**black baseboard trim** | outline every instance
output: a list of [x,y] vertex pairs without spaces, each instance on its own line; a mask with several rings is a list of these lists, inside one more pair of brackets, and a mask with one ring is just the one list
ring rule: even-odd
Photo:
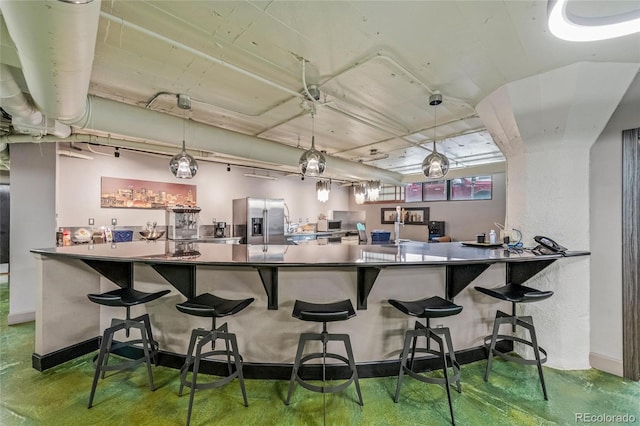
[[[91,352],[99,348],[99,337],[43,356],[34,353],[32,356],[33,368],[42,371]],[[292,364],[249,363],[244,363],[243,372],[244,377],[248,379],[289,380],[292,372]],[[359,378],[386,377],[397,376],[400,366],[400,359],[357,364]],[[487,350],[481,346],[462,350],[456,352],[456,357],[459,364],[467,364],[487,358]],[[185,355],[161,351],[158,354],[158,365],[175,369],[179,369],[184,365]],[[222,361],[205,360],[201,362],[200,372],[213,375],[224,376],[228,374],[226,363]],[[419,371],[435,370],[442,367],[438,359],[432,355],[425,357],[417,357],[414,362],[415,369]],[[348,367],[344,365],[328,365],[325,372],[327,380],[335,380],[346,379],[351,376]],[[322,365],[312,364],[300,367],[300,375],[305,380],[322,380]],[[141,357],[144,352],[138,347],[125,347],[115,353],[119,355],[133,359]],[[513,350],[513,342],[504,340],[497,342],[497,348],[505,353]]]
[[99,349],[100,337],[96,337],[42,356],[36,353],[32,353],[32,367],[39,371],[44,371],[51,368]]

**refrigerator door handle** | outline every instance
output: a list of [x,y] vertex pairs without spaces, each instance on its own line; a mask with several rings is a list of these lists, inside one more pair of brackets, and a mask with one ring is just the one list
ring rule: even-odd
[[263,236],[263,243],[268,245],[269,241],[269,237],[268,239],[269,231],[268,210],[265,208],[263,211],[263,221],[264,225]]

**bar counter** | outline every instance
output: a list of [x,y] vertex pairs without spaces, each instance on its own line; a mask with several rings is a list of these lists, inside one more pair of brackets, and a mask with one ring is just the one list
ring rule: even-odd
[[[208,319],[190,317],[176,311],[175,305],[188,297],[206,292],[233,299],[253,297],[257,300],[244,311],[227,319],[231,331],[236,332],[250,378],[252,369],[264,371],[266,366],[282,367],[292,363],[299,332],[316,330],[318,324],[307,323],[291,318],[291,309],[296,299],[318,302],[328,302],[350,298],[358,308],[357,316],[348,321],[333,324],[332,331],[350,333],[357,364],[378,365],[397,359],[404,331],[414,323],[387,304],[389,298],[412,300],[435,295],[454,299],[465,308],[461,314],[441,322],[451,327],[456,351],[470,351],[469,360],[483,355],[479,347],[500,304],[482,297],[466,287],[471,284],[494,287],[508,282],[523,283],[564,256],[557,254],[537,256],[526,250],[509,250],[505,247],[467,247],[458,242],[446,243],[405,242],[398,244],[346,245],[250,245],[171,241],[167,240],[73,246],[31,250],[38,259],[38,305],[36,315],[36,345],[33,360],[34,368],[43,370],[95,349],[101,330],[108,326],[112,317],[122,317],[121,310],[92,304],[85,295],[130,286],[149,292],[171,287],[172,293],[158,300],[135,308],[150,313],[154,335],[160,343],[160,349],[168,356],[184,355],[191,329],[208,326]],[[562,263],[576,261],[589,252],[571,252]]]

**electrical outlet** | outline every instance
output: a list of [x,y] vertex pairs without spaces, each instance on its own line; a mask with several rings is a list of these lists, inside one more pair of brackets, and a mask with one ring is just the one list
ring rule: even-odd
[[112,218],[111,220],[111,224],[114,226],[118,225],[117,224],[117,218]]
[[88,221],[88,225],[93,226],[95,223],[94,218],[89,218]]

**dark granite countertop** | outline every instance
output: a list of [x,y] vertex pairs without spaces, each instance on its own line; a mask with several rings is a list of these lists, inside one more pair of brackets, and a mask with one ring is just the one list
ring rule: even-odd
[[[404,242],[398,245],[390,244],[362,245],[269,245],[217,244],[202,242],[150,241],[134,241],[134,242],[107,244],[90,244],[40,249],[32,249],[31,252],[47,256],[57,256],[82,259],[95,259],[126,262],[163,263],[189,263],[217,265],[237,265],[312,266],[316,265],[333,266],[363,266],[444,265],[474,263],[493,263],[530,261],[538,259],[555,259],[563,257],[559,254],[537,256],[526,250],[511,251],[504,247],[491,248],[463,246],[460,242],[440,243]],[[589,255],[588,251],[566,253],[570,256]]]

